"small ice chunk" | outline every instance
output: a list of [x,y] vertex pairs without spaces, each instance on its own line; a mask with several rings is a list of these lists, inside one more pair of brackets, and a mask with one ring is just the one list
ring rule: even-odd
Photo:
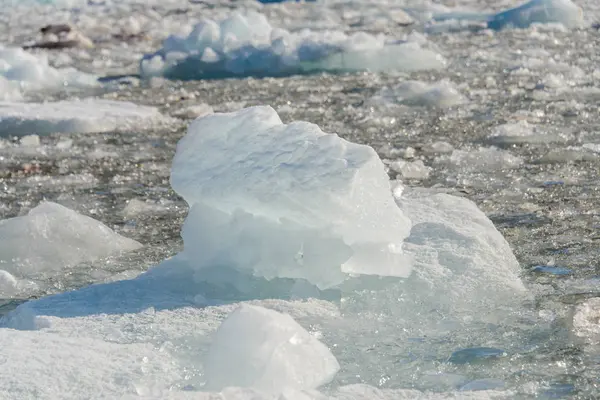
[[498,30],[508,28],[526,28],[535,23],[543,24],[554,23],[558,23],[563,25],[568,28],[573,28],[581,26],[583,22],[583,10],[570,0],[532,0],[522,5],[496,14],[490,17],[487,24],[489,29]]
[[211,390],[220,390],[228,386],[243,387],[252,387],[266,392],[279,393],[285,388],[304,389],[313,389],[331,381],[339,369],[339,364],[328,348],[311,335],[287,314],[283,314],[258,306],[242,305],[232,313],[221,325],[216,332],[204,364],[207,387]]
[[507,355],[505,351],[500,349],[484,347],[478,347],[476,348],[470,348],[459,350],[453,353],[450,357],[448,361],[454,364],[465,364],[478,363],[486,360],[495,359],[499,357],[504,357]]
[[444,80],[436,83],[429,83],[418,81],[405,81],[393,87],[384,89],[377,94],[372,100],[379,102],[401,104],[412,106],[416,106],[438,108],[446,108],[466,103],[466,100],[451,82]]
[[168,210],[166,207],[158,203],[146,202],[136,199],[131,199],[126,206],[123,211],[124,217],[129,218],[133,218],[137,217],[141,215],[150,214],[159,214],[164,213]]
[[442,156],[436,159],[436,163],[449,164],[457,167],[465,171],[479,171],[484,170],[489,171],[505,169],[511,169],[519,167],[522,163],[522,159],[505,150],[498,149],[494,147],[485,148],[485,146],[472,151],[460,150],[454,150],[450,156]]
[[578,305],[573,316],[573,330],[575,334],[590,344],[596,345],[600,344],[600,298],[592,298]]
[[325,134],[314,124],[298,121],[285,126],[271,107],[252,107],[234,113],[216,114],[198,119],[191,124],[187,134],[178,144],[171,175],[171,186],[190,204],[190,211],[183,228],[184,251],[196,269],[222,266],[265,278],[303,278],[323,289],[344,282],[347,273],[404,277],[410,275],[410,263],[402,253],[402,243],[410,230],[410,222],[395,205],[383,164],[372,148],[346,141],[333,134]]
[[442,154],[451,153],[455,149],[454,148],[450,143],[443,141],[438,141],[431,144],[424,146],[423,151],[427,153],[434,154]]
[[27,92],[37,90],[63,90],[65,85],[76,87],[98,86],[97,77],[83,73],[72,68],[58,69],[54,68],[49,65],[47,57],[29,53],[19,48],[14,48],[2,47],[0,44],[0,100],[9,101],[17,101],[21,99],[21,91]]
[[39,147],[40,145],[40,139],[38,135],[26,135],[21,138],[20,141],[21,146],[32,147]]
[[166,121],[156,108],[138,105],[128,102],[94,99],[52,102],[44,103],[30,103],[0,102],[0,136],[20,136],[32,134],[41,135],[46,135],[54,133],[76,133],[119,131],[146,129]]
[[52,202],[44,202],[23,216],[0,221],[0,264],[3,270],[13,275],[18,279],[34,279],[48,273],[54,272],[87,261],[92,261],[122,252],[134,250],[142,246],[137,242],[119,235],[100,222]]
[[182,108],[178,109],[172,113],[172,116],[184,119],[193,119],[205,116],[214,113],[213,108],[209,105],[203,102],[202,104],[186,106]]
[[424,165],[423,161],[419,160],[412,162],[402,160],[393,162],[389,168],[398,173],[402,178],[409,179],[415,179],[419,180],[428,178],[431,168]]
[[513,123],[509,123],[500,125],[494,128],[488,138],[491,143],[498,145],[507,145],[528,143],[533,144],[546,143],[560,141],[565,139],[561,135],[542,130],[539,126],[533,125],[525,121],[520,121]]

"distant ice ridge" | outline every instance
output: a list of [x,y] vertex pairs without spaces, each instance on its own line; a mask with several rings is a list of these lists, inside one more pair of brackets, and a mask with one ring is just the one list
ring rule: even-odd
[[134,130],[138,131],[155,126],[168,120],[156,108],[138,105],[128,102],[97,99],[86,99],[82,100],[76,100],[40,103],[0,102],[0,136],[22,136],[31,134],[44,135],[55,133],[78,133]]
[[178,144],[171,177],[171,185],[189,203],[190,211],[183,228],[184,255],[196,269],[222,266],[264,278],[301,278],[323,289],[340,284],[348,274],[369,274],[404,277],[410,275],[410,262],[402,252],[402,242],[409,234],[411,222],[394,203],[387,174],[381,161],[372,148],[348,142],[335,135],[323,133],[318,126],[303,121],[284,125],[271,107],[254,107],[230,114],[217,114],[199,119],[190,125],[188,133]]
[[[447,22],[452,20],[459,21],[471,21],[475,23],[479,22],[489,29],[496,30],[501,30],[507,28],[527,28],[534,24],[561,24],[567,28],[575,28],[583,25],[583,13],[582,9],[570,0],[532,0],[517,7],[493,14],[458,12],[441,13],[433,17],[434,21],[441,22]],[[452,25],[447,28],[453,29]]]
[[0,221],[0,297],[11,297],[36,287],[35,281],[47,281],[51,275],[60,275],[61,271],[81,263],[92,261],[141,247],[138,242],[121,236],[100,222],[52,202],[43,202],[23,216]]
[[155,53],[145,55],[140,65],[141,75],[147,77],[162,75],[174,79],[204,79],[243,76],[281,76],[319,71],[360,71],[364,70],[381,71],[397,70],[410,71],[445,68],[445,61],[442,56],[426,46],[426,38],[415,33],[402,42],[391,42],[383,35],[376,36],[362,32],[349,35],[336,31],[310,31],[290,32],[284,29],[273,28],[262,13],[250,12],[244,15],[236,12],[228,18],[221,21],[206,20],[198,24],[187,37],[170,36],[163,42],[163,48]]
[[45,90],[61,90],[68,86],[75,87],[86,87],[99,85],[96,79],[93,75],[86,74],[73,68],[57,69],[50,66],[47,57],[43,55],[35,55],[18,48],[14,48],[2,47],[0,44],[0,100],[21,100],[22,94],[26,94],[30,91]]

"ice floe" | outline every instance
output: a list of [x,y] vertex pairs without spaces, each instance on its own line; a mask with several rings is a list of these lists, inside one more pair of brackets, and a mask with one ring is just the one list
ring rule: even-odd
[[40,135],[46,135],[54,133],[76,133],[143,130],[160,125],[168,120],[156,108],[134,104],[135,103],[98,99],[79,100],[38,103],[0,102],[0,136],[20,136],[33,134]]
[[0,92],[0,100],[20,100],[23,94],[39,90],[60,91],[70,87],[89,87],[98,85],[96,77],[76,70],[73,68],[57,69],[49,65],[47,56],[40,54],[33,54],[17,48],[4,47],[0,45],[0,89],[5,89]]
[[139,66],[143,77],[162,76],[175,79],[202,79],[251,76],[281,76],[319,71],[379,71],[400,70],[409,71],[444,68],[446,62],[441,55],[427,47],[426,39],[419,35],[409,35],[405,41],[391,41],[383,35],[373,35],[363,32],[348,35],[338,31],[322,31],[303,30],[299,32],[290,32],[284,29],[272,27],[264,15],[254,12],[243,14],[236,12],[229,17],[219,21],[207,19],[197,25],[187,37],[171,36],[165,40],[161,49],[155,53],[146,55]]

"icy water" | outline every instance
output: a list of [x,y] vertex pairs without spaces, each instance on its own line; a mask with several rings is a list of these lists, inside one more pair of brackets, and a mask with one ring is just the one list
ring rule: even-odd
[[[8,134],[0,143],[0,218],[5,219],[25,214],[45,198],[102,222],[120,234],[144,244],[142,248],[109,260],[80,264],[53,276],[44,276],[46,286],[32,298],[79,289],[90,284],[131,278],[182,250],[181,228],[188,211],[187,203],[171,188],[169,177],[176,146],[192,118],[186,118],[187,107],[204,103],[221,113],[256,105],[272,105],[284,122],[309,121],[348,140],[373,147],[388,168],[389,179],[402,181],[408,194],[428,191],[472,199],[505,237],[518,260],[522,279],[534,298],[505,313],[473,306],[477,314],[459,322],[426,307],[412,315],[402,315],[403,296],[392,285],[390,290],[361,289],[350,295],[323,293],[298,309],[273,300],[272,308],[287,312],[328,347],[342,367],[333,380],[319,390],[334,394],[341,386],[364,383],[381,389],[417,389],[424,399],[442,392],[453,398],[474,398],[482,390],[481,398],[597,398],[600,394],[600,353],[597,340],[576,332],[572,317],[583,303],[600,295],[600,112],[599,35],[592,23],[599,12],[596,4],[577,2],[584,10],[584,25],[570,30],[553,24],[499,31],[455,28],[437,33],[420,21],[406,27],[394,20],[395,10],[418,10],[421,4],[296,3],[262,6],[257,3],[211,3],[171,1],[150,6],[131,2],[53,11],[52,18],[38,13],[22,25],[23,7],[3,11],[0,36],[7,47],[26,44],[44,23],[70,21],[98,43],[94,49],[66,49],[47,52],[51,66],[69,65],[104,78],[102,87],[26,92],[25,100],[53,100],[95,96],[157,107],[164,115],[174,117],[159,126],[94,133],[51,134],[31,143]],[[317,73],[303,76],[175,81],[161,78],[139,79],[138,64],[143,54],[158,50],[162,38],[203,17],[222,18],[234,9],[260,9],[274,25],[292,30],[305,27],[386,33],[396,38],[415,30],[426,34],[429,45],[446,58],[446,69],[409,72]],[[207,350],[209,335],[231,309],[197,305],[191,316],[201,326],[174,334],[158,320],[142,327],[118,320],[115,344],[139,337],[174,354],[184,372],[174,375],[172,388],[183,391],[203,390],[203,367],[195,360]],[[428,82],[441,91],[439,81],[449,81],[448,108],[438,95],[405,101],[381,91],[408,80]],[[122,40],[114,36],[132,14],[142,21],[143,36]],[[481,12],[517,4],[462,3],[445,5]],[[5,315],[28,298],[0,298],[0,315]],[[367,393],[355,398],[417,398],[417,394],[388,392],[385,397]],[[270,301],[258,296],[254,300],[268,307]],[[426,4],[430,11],[443,6]],[[139,389],[137,396],[153,394]]]

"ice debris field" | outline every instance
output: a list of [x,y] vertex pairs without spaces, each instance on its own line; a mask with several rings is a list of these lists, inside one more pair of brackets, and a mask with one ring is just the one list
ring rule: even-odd
[[[562,0],[505,1],[498,4],[461,0],[450,5],[406,0],[396,3],[361,1],[272,2],[168,1],[0,0],[0,194],[0,399],[215,399],[332,400],[593,398],[600,394],[598,359],[600,339],[597,259],[599,138],[589,116],[598,111],[595,61],[556,51],[567,34],[598,30],[589,19],[600,15],[595,4]],[[535,230],[546,225],[544,211],[558,220],[580,213],[585,216],[557,232]],[[571,254],[574,242],[582,253],[569,258],[584,265],[580,271],[556,261]],[[525,38],[546,48],[513,49],[505,44]],[[549,201],[561,195],[568,206],[535,205],[539,197]],[[535,245],[552,253],[552,257],[530,256]],[[483,136],[470,137],[476,124],[485,126]],[[540,260],[539,265],[524,265],[522,258]],[[555,125],[557,115],[569,122]]]

